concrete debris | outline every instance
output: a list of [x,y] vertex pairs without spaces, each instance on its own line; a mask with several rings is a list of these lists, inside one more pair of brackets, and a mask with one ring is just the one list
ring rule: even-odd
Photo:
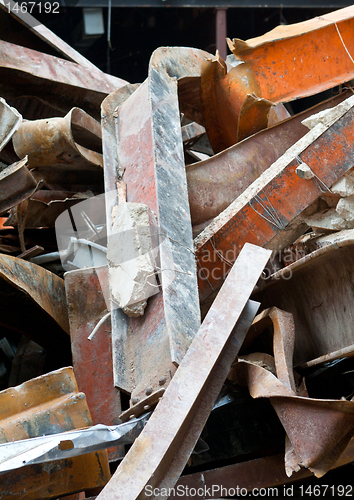
[[108,240],[107,253],[109,268],[109,281],[112,300],[129,316],[137,317],[142,315],[147,304],[147,299],[156,293],[158,287],[155,275],[155,266],[152,251],[152,242],[150,230],[148,207],[140,203],[128,203],[124,202],[119,204],[114,214],[114,219],[112,227],[112,234]]
[[344,198],[345,197],[354,195],[354,172],[350,171],[332,186],[331,191],[336,194]]
[[[342,205],[338,208],[342,200],[340,200],[337,205],[337,208],[333,208],[322,212],[319,212],[309,217],[304,218],[304,222],[310,227],[317,233],[323,233],[343,230],[344,229],[352,229],[354,226],[354,220],[350,218],[350,213],[345,217],[344,215],[348,213],[348,209],[350,211],[350,203],[348,203],[349,207],[342,206]],[[347,218],[349,215],[349,219]]]
[[[7,5],[0,1],[0,17],[12,19],[0,44],[0,409],[0,500],[154,499],[183,498],[175,488],[205,488],[204,500],[228,496],[214,485],[228,486],[231,497],[247,496],[256,488],[279,487],[279,499],[300,480],[332,474],[354,460],[354,295],[354,98],[348,81],[354,79],[354,5],[295,25],[283,25],[255,39],[227,41],[232,52],[226,59],[192,47],[159,47],[151,56],[145,81],[137,85],[104,73],[26,13],[9,12]],[[332,89],[331,98],[322,101],[322,91]],[[302,98],[313,96],[312,107]],[[291,100],[301,112],[293,114]]]
[[353,196],[348,196],[339,200],[337,205],[336,207],[336,211],[343,219],[349,223],[354,223],[354,196],[352,195]]

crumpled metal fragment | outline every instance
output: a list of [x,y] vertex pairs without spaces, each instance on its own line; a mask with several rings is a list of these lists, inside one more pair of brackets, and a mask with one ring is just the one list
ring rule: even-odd
[[0,473],[22,467],[25,465],[45,463],[54,460],[58,460],[70,457],[74,457],[104,449],[116,444],[131,444],[141,432],[150,417],[150,413],[145,413],[143,416],[114,426],[108,426],[100,424],[84,429],[76,430],[76,429],[57,434],[41,436],[12,442],[8,442],[0,444]]
[[236,371],[238,382],[247,384],[252,398],[268,397],[287,434],[285,454],[285,467],[288,477],[302,466],[308,468],[318,477],[322,477],[335,463],[346,447],[354,432],[354,400],[329,400],[309,398],[304,381],[297,387],[292,366],[292,362],[295,334],[294,324],[292,314],[274,307],[264,311],[254,319],[251,337],[260,334],[268,325],[273,324],[274,332],[273,344],[274,352],[274,357],[263,353],[253,353],[239,358]]

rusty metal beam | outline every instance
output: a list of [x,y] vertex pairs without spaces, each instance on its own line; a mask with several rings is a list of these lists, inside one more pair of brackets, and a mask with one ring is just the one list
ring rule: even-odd
[[99,500],[124,498],[128,500],[143,498],[148,495],[147,485],[152,488],[162,488],[161,495],[152,495],[151,498],[167,498],[163,491],[174,485],[183,469],[195,445],[234,359],[243,341],[249,327],[250,321],[258,307],[258,303],[248,302],[251,292],[270,256],[270,251],[246,244],[241,252],[224,285],[214,302],[170,384],[146,426],[131,448],[110,482],[98,497]]
[[201,224],[215,217],[230,204],[255,180],[291,146],[308,132],[308,128],[301,123],[304,119],[316,113],[334,106],[352,95],[350,91],[346,91],[286,120],[272,127],[262,131],[222,152],[206,160],[186,166],[188,189],[188,194],[193,225]]
[[[302,223],[298,216],[320,197],[322,193],[354,166],[352,151],[354,139],[353,127],[354,115],[353,107],[346,112],[342,109],[353,105],[351,101],[339,104],[335,110],[341,109],[344,115],[332,125],[319,124],[301,139],[254,182],[195,239],[195,246],[199,269],[198,273],[200,297],[204,299],[220,285],[245,241],[276,250],[291,243],[306,230],[306,225]],[[316,176],[311,180],[306,180],[298,176],[294,170],[303,162],[308,165]]]
[[[128,320],[120,310],[113,311],[112,320],[113,351],[116,385],[127,392],[131,392],[135,402],[167,385],[199,327],[200,317],[191,226],[186,180],[176,80],[200,75],[201,62],[208,54],[197,49],[177,48],[160,48],[154,52],[149,65],[149,78],[116,109],[116,130],[119,130],[117,152],[118,164],[110,159],[105,167],[105,176],[109,185],[115,188],[116,182],[121,176],[127,185],[127,202],[145,203],[157,217],[160,242],[159,246],[162,290],[150,299],[143,317],[131,319],[131,328],[128,329]],[[107,151],[113,151],[114,147],[108,146]],[[136,372],[131,372],[131,362]],[[108,171],[113,168],[113,173]]]
[[287,101],[315,94],[352,79],[354,75],[354,68],[350,54],[354,54],[354,43],[352,35],[354,27],[354,7],[350,6],[300,23],[287,26],[281,25],[262,36],[245,41],[234,39],[231,45],[235,57],[244,62],[252,72],[260,92],[258,96],[270,100],[275,103]]
[[[119,83],[111,80],[109,76],[97,69],[91,68],[89,69],[75,63],[68,61],[7,42],[0,40],[0,75],[3,82],[11,82],[11,84],[4,84],[2,88],[2,96],[7,100],[13,99],[19,96],[36,96],[40,98],[45,94],[48,101],[54,103],[66,113],[74,106],[78,106],[99,119],[99,108],[102,101],[107,95],[119,87]],[[121,86],[127,83],[122,79]]]

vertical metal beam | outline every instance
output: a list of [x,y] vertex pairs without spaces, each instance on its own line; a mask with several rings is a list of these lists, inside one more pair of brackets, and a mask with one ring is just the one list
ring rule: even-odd
[[217,8],[216,11],[216,48],[219,52],[221,58],[225,60],[227,55],[227,46],[226,42],[227,32],[227,9]]
[[[118,179],[123,178],[127,185],[127,202],[145,203],[156,216],[159,245],[162,290],[150,299],[142,317],[129,319],[119,309],[112,312],[113,353],[116,386],[128,392],[133,392],[133,398],[136,402],[167,384],[184,355],[200,325],[200,316],[193,243],[180,122],[180,114],[177,91],[178,78],[200,76],[202,60],[211,55],[197,49],[175,48],[160,48],[155,51],[150,61],[148,79],[116,109],[116,130],[117,150],[110,143],[106,148],[105,141],[112,141],[112,134],[103,134],[106,185],[112,188]],[[110,225],[110,201],[107,216]],[[108,126],[109,120],[105,111],[105,120]]]

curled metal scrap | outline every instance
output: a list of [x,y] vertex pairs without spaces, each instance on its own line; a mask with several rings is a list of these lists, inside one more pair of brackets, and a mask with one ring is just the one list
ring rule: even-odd
[[6,167],[0,172],[0,213],[5,211],[17,205],[33,195],[37,187],[37,182],[27,168],[28,159],[26,158]]
[[261,353],[254,353],[239,359],[236,370],[240,380],[247,383],[252,398],[268,397],[288,435],[285,457],[285,465],[286,471],[289,476],[301,466],[309,468],[317,477],[321,477],[332,467],[346,447],[354,433],[354,400],[322,400],[308,397],[304,384],[297,388],[295,382],[292,366],[292,359],[294,346],[294,324],[292,315],[276,308],[271,308],[260,314],[253,322],[253,327],[257,329],[257,335],[271,322],[274,328],[274,357]]
[[[352,54],[354,50],[354,42],[352,35],[354,23],[354,7],[351,6],[299,23],[286,26],[282,25],[259,37],[245,41],[237,39],[228,42],[230,49],[237,59],[241,60],[247,65],[260,89],[260,96],[275,102],[288,101],[315,94],[333,87],[341,83],[350,81],[353,77],[354,67],[349,62],[348,52]],[[319,38],[321,42],[321,53],[326,54],[325,58],[320,56],[314,57],[313,47],[317,47]],[[300,52],[302,57],[297,57]]]
[[267,280],[263,290],[254,295],[265,307],[276,306],[293,314],[297,332],[295,343],[293,364],[297,366],[305,364],[309,366],[327,361],[353,353],[353,326],[354,300],[352,290],[354,263],[354,231],[345,231],[337,233],[337,238],[330,239],[326,237],[328,245],[313,251],[275,273]]
[[144,427],[150,415],[146,413],[141,417],[130,421],[113,426],[108,426],[100,424],[84,429],[78,430],[67,430],[64,432],[49,435],[47,430],[46,435],[4,443],[0,444],[0,473],[5,472],[31,464],[41,464],[55,460],[61,460],[103,450],[110,446],[119,444],[124,445],[133,443]]
[[39,266],[15,257],[0,255],[0,277],[11,285],[30,297],[34,301],[66,332],[69,333],[69,323],[65,295],[64,283],[62,279]]
[[212,148],[217,153],[260,130],[266,128],[268,123],[268,116],[273,103],[268,100],[260,98],[260,90],[252,72],[246,64],[239,64],[227,72],[227,66],[218,53],[215,58],[210,58],[205,61],[202,67],[201,80],[201,98],[205,125]]
[[[101,131],[99,123],[79,108],[74,108],[63,118],[53,118],[23,122],[13,137],[13,144],[16,154],[21,158],[28,154],[30,168],[70,166],[69,170],[103,166],[103,157],[97,150],[101,147]],[[96,152],[88,147],[88,146],[96,148]]]

